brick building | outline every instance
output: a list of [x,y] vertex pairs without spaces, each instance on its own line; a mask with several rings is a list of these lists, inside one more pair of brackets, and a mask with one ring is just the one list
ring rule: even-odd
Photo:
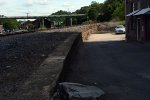
[[127,40],[145,41],[150,41],[150,7],[149,9],[150,5],[150,0],[126,0],[126,36]]

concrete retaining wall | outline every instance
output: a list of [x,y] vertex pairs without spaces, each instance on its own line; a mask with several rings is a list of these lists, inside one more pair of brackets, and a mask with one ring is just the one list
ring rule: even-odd
[[25,83],[21,85],[21,89],[20,87],[17,92],[12,96],[7,99],[9,100],[50,100],[51,96],[56,85],[63,77],[60,77],[60,75],[63,76],[63,69],[65,69],[64,66],[66,64],[68,64],[68,62],[72,55],[74,51],[81,41],[81,33],[69,33],[71,34],[69,38],[68,38],[52,52],[44,62],[40,65],[39,69],[34,72],[31,76]]
[[[65,28],[56,29],[50,30],[40,30],[42,31],[39,30],[38,32],[78,32],[82,33],[82,38],[83,40],[87,40],[89,35],[92,33],[96,33],[98,30],[98,26],[99,28],[100,23],[96,23],[98,24],[92,24],[86,25],[76,26]],[[22,34],[32,33],[36,31],[21,31],[23,32],[9,33],[0,34],[0,36],[2,36],[15,35]]]
[[45,32],[78,32],[82,33],[82,38],[83,40],[87,40],[89,35],[92,33],[96,33],[98,30],[99,23],[95,24],[91,24],[87,25],[77,26],[65,28],[59,29],[49,30],[45,30]]
[[11,96],[9,96],[7,100],[50,100],[51,97],[58,82],[60,82],[64,79],[66,71],[68,71],[67,65],[68,66],[71,59],[79,44],[84,40],[88,39],[88,37],[91,33],[95,33],[97,30],[97,24],[91,24],[93,25],[88,25],[72,27],[62,29],[52,30],[47,30],[44,32],[68,32],[71,34],[69,38],[68,38],[51,53],[48,57],[40,66],[24,83],[20,85],[16,92]]

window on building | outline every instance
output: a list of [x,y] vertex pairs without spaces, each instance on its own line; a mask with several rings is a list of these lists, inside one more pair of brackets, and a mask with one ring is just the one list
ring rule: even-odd
[[140,0],[138,0],[137,3],[137,9],[140,10],[141,9],[141,5]]
[[135,11],[135,3],[132,3],[132,11]]
[[131,12],[135,11],[135,3],[131,2],[133,3],[130,3],[130,8]]

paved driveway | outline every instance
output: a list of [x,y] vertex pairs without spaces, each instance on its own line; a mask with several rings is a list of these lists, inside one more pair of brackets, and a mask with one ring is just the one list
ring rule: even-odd
[[74,58],[71,64],[71,70],[67,78],[66,76],[66,81],[76,82],[79,83],[98,86],[99,88],[103,89],[106,94],[102,99],[103,100],[150,100],[150,49],[150,45],[149,43],[145,44],[132,42],[133,43],[131,43],[124,41],[124,35],[101,34],[94,34],[92,35],[91,35],[88,41],[86,41],[80,46],[79,51]]

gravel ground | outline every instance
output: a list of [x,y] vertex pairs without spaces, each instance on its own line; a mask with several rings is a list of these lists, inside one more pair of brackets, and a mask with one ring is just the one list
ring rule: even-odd
[[13,95],[21,83],[23,83],[30,75],[33,71],[37,69],[42,62],[48,55],[50,53],[51,53],[54,48],[63,41],[71,34],[67,33],[44,33],[40,32],[42,33],[35,33],[16,35],[0,37],[0,96],[1,98]]

